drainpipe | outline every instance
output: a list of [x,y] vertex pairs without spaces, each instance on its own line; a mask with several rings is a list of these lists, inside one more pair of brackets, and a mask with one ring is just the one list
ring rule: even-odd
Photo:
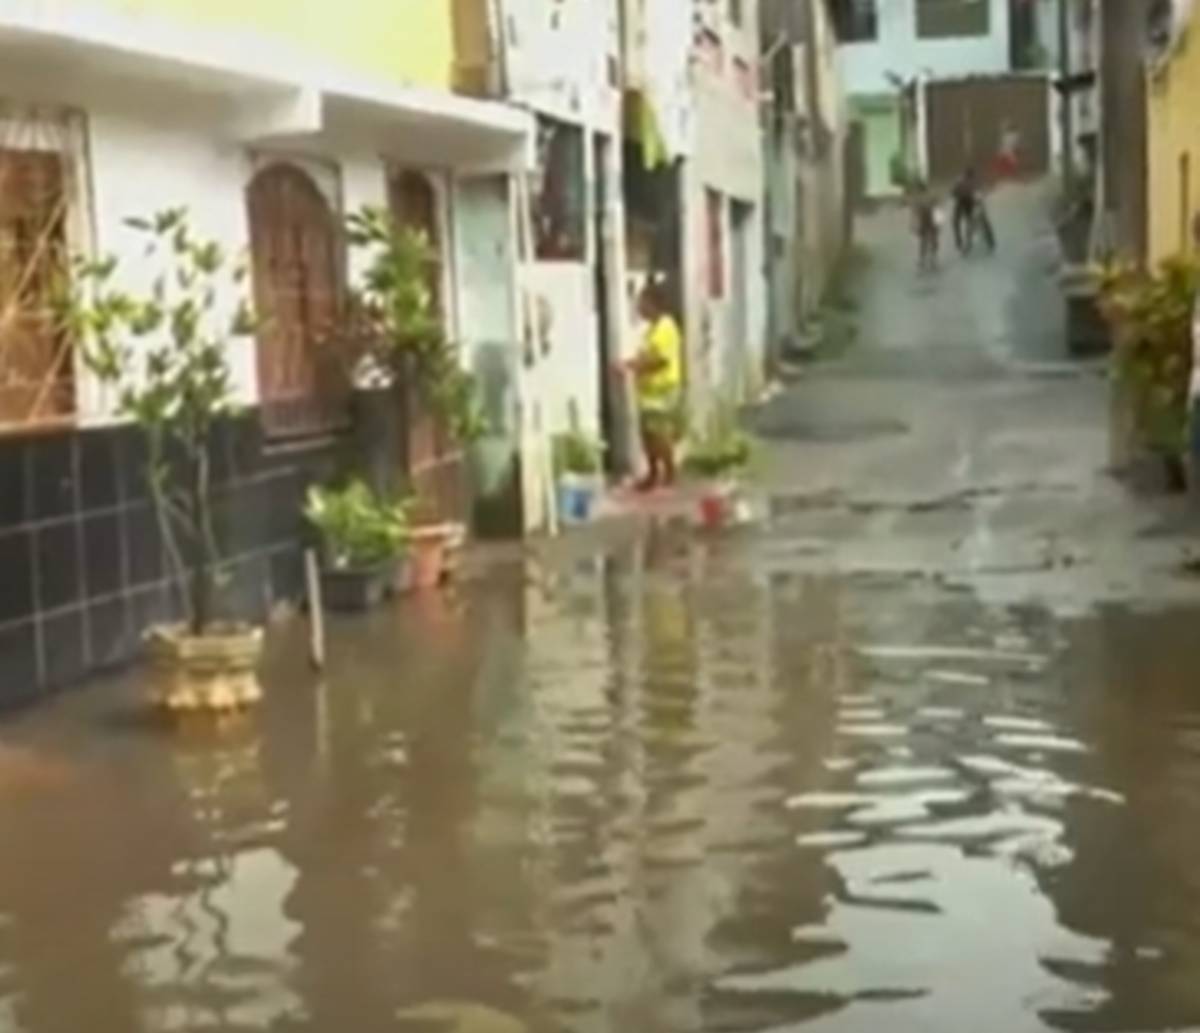
[[492,74],[495,96],[502,100],[509,100],[510,83],[508,45],[507,46],[508,28],[504,0],[487,0],[487,14],[490,25],[493,49],[493,63]]
[[1070,9],[1072,0],[1058,0],[1059,77],[1063,85],[1060,122],[1062,135],[1063,157],[1062,169],[1064,193],[1068,193],[1073,185],[1075,173],[1075,152],[1074,111],[1072,94],[1066,88],[1071,76],[1071,56]]

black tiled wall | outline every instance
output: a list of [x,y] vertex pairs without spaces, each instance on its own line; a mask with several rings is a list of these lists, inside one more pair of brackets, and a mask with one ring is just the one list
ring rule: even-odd
[[[149,502],[141,469],[145,448],[135,428],[119,427],[75,431],[36,437],[0,437],[0,708],[20,704],[93,673],[128,662],[138,651],[142,631],[154,622],[179,615],[178,597],[171,589],[156,516]],[[229,616],[260,620],[275,601],[296,598],[302,589],[300,508],[307,483],[328,473],[336,458],[331,446],[275,451],[265,449],[257,418],[252,413],[222,428],[214,443],[213,464],[218,536],[230,565]]]

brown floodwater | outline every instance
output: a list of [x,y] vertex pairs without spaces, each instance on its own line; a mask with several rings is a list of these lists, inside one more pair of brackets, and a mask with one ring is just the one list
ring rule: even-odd
[[129,678],[65,697],[0,726],[0,1030],[4,1033],[177,1033],[181,1031],[374,1031],[444,1027],[400,1022],[402,1011],[429,1001],[474,1001],[540,1031],[694,1033],[701,1031],[1158,1030],[1200,1026],[1200,614],[1101,611],[1067,621],[1035,608],[996,608],[919,579],[851,578],[772,568],[748,546],[653,537],[566,565],[502,568],[480,585],[333,626],[331,668],[320,682],[305,667],[302,628],[281,637],[271,661],[268,704],[247,723],[167,732],[142,720]]

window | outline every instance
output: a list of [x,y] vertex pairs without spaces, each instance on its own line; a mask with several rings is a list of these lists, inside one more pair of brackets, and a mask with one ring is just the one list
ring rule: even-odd
[[706,235],[707,287],[709,298],[718,299],[723,298],[725,291],[725,209],[724,200],[720,192],[706,188]]
[[834,28],[840,43],[872,42],[878,39],[878,0],[834,0],[833,9]]
[[0,433],[60,422],[75,413],[75,383],[72,345],[55,310],[52,294],[68,268],[74,216],[78,214],[78,170],[82,165],[84,126],[80,116],[0,105]]
[[579,128],[542,117],[538,124],[538,159],[533,212],[536,256],[539,260],[582,261],[586,256],[586,190],[584,160],[584,137]]
[[916,0],[916,30],[919,38],[932,39],[978,36],[986,36],[990,30],[990,0]]
[[341,237],[331,206],[308,174],[295,164],[282,162],[269,165],[256,175],[247,191],[255,300],[260,322],[257,353],[260,396],[264,423],[269,435],[282,436],[324,432],[342,423],[346,417],[347,379],[337,356],[336,333],[341,307],[342,268]]

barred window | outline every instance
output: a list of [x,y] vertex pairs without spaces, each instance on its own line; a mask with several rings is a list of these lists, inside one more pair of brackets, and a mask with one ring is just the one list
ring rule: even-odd
[[0,107],[0,433],[9,433],[59,423],[72,417],[76,409],[73,348],[54,306],[54,291],[68,271],[72,216],[77,214],[78,167],[82,159],[82,120],[76,116],[40,110]]

